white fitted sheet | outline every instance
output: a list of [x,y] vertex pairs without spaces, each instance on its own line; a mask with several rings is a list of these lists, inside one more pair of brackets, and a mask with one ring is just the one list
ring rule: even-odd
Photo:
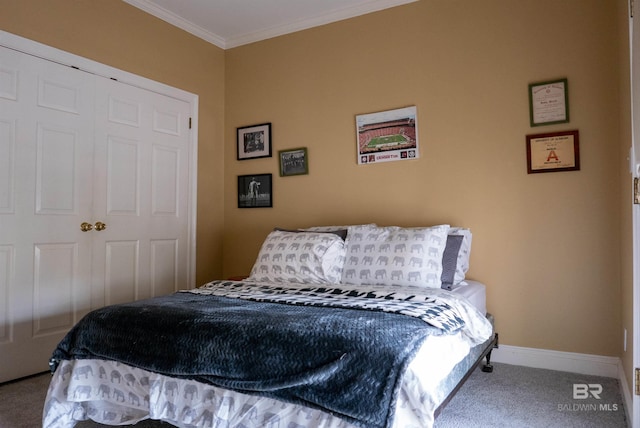
[[479,310],[482,314],[486,315],[487,311],[486,304],[486,286],[478,281],[470,280],[465,280],[453,287],[451,291],[455,293],[463,296],[469,300],[471,304]]

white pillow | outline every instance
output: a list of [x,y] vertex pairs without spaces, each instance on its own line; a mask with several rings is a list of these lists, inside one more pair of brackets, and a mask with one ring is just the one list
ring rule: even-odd
[[452,227],[448,230],[450,235],[461,235],[463,238],[458,254],[455,274],[454,277],[454,284],[457,284],[464,280],[469,268],[469,262],[471,250],[472,236],[471,230],[467,228],[456,227]]
[[318,283],[340,283],[345,257],[345,244],[342,238],[332,233],[281,231],[277,230],[270,233],[263,243],[248,280],[270,282]]
[[418,285],[435,288],[441,288],[442,261],[449,225],[440,225],[426,228],[402,228],[394,226],[386,227],[364,226],[350,227],[346,241],[346,258],[341,281],[346,284],[363,285]]

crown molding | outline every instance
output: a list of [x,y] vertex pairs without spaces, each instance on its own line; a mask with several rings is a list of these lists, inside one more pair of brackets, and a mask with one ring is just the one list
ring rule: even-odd
[[337,10],[324,14],[314,16],[284,25],[275,26],[264,30],[244,34],[232,37],[226,40],[226,48],[231,48],[296,32],[344,20],[398,6],[418,1],[419,0],[378,0],[376,1],[363,3],[358,5]]
[[329,12],[325,14],[317,15],[284,25],[274,26],[263,30],[250,32],[230,37],[226,39],[190,22],[179,16],[157,5],[150,0],[122,0],[127,3],[198,37],[223,49],[228,49],[311,28],[347,19],[414,2],[420,0],[377,0],[365,2],[357,5]]
[[149,0],[122,0],[125,2],[154,16],[191,34],[217,46],[223,49],[226,49],[226,43],[225,39],[191,22],[186,20],[170,11],[167,10],[157,5]]

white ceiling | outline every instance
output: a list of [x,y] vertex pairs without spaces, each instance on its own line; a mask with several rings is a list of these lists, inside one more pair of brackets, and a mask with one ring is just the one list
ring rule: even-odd
[[122,0],[163,20],[224,49],[231,48],[281,35],[314,27],[413,2],[419,0]]

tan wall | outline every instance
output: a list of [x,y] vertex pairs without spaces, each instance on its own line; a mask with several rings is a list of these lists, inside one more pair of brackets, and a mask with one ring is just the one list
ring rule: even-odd
[[[225,188],[224,275],[237,275],[249,272],[263,238],[273,228],[377,221],[381,225],[425,225],[445,223],[470,227],[474,234],[470,276],[488,284],[488,308],[494,313],[503,344],[615,356],[621,353],[620,228],[620,161],[619,38],[617,10],[604,0],[520,0],[515,8],[513,0],[445,1],[424,0],[408,5],[226,51],[226,147],[235,148],[235,127],[266,122],[273,123],[274,158],[236,161],[235,150],[225,150]],[[421,159],[366,166],[356,165],[354,115],[406,106],[417,105]],[[580,130],[581,171],[528,175],[526,170],[525,135],[569,129]],[[527,84],[560,77],[568,77],[571,123],[531,128],[529,122]],[[236,204],[236,176],[257,173],[274,173],[274,207],[270,209],[237,209]],[[307,146],[310,159],[309,176],[278,177],[277,150]]]
[[[515,8],[512,0],[424,1],[234,49],[225,52],[120,1],[40,0],[0,0],[0,29],[198,94],[200,98],[197,282],[249,271],[261,242],[271,228],[375,221],[381,224],[422,225],[446,222],[471,227],[474,233],[471,276],[489,284],[488,307],[495,315],[503,344],[605,355],[621,355],[621,325],[631,329],[631,306],[619,302],[631,293],[629,274],[620,275],[620,267],[628,271],[630,245],[619,236],[629,222],[623,195],[629,187],[619,173],[628,133],[620,131],[626,104],[617,91],[625,89],[623,72],[619,71],[622,32],[616,10],[603,0],[521,0]],[[358,167],[355,156],[355,115],[416,104],[422,156],[419,160]],[[526,175],[525,134],[579,128],[582,171]],[[530,128],[528,120],[527,83],[558,77],[569,78],[571,124]],[[273,122],[274,158],[238,162],[235,158],[235,127],[264,122]],[[265,172],[274,173],[274,209],[236,209],[236,175]],[[304,146],[309,148],[310,175],[278,178],[277,150]]]
[[221,275],[223,209],[221,201],[223,196],[223,166],[224,98],[224,51],[118,0],[98,1],[68,0],[0,0],[0,29],[84,57],[182,89],[199,95],[199,149],[197,267],[197,284]]
[[634,335],[633,322],[633,256],[632,187],[633,179],[629,169],[629,152],[632,142],[631,130],[632,126],[630,109],[631,101],[630,73],[628,13],[628,5],[627,0],[618,0],[619,44],[620,106],[620,128],[621,132],[619,157],[621,176],[621,220],[620,225],[621,247],[620,267],[621,275],[621,314],[622,328],[627,330],[627,347],[625,351],[622,343],[620,353],[624,372],[626,376],[629,390],[633,392],[633,339]]

